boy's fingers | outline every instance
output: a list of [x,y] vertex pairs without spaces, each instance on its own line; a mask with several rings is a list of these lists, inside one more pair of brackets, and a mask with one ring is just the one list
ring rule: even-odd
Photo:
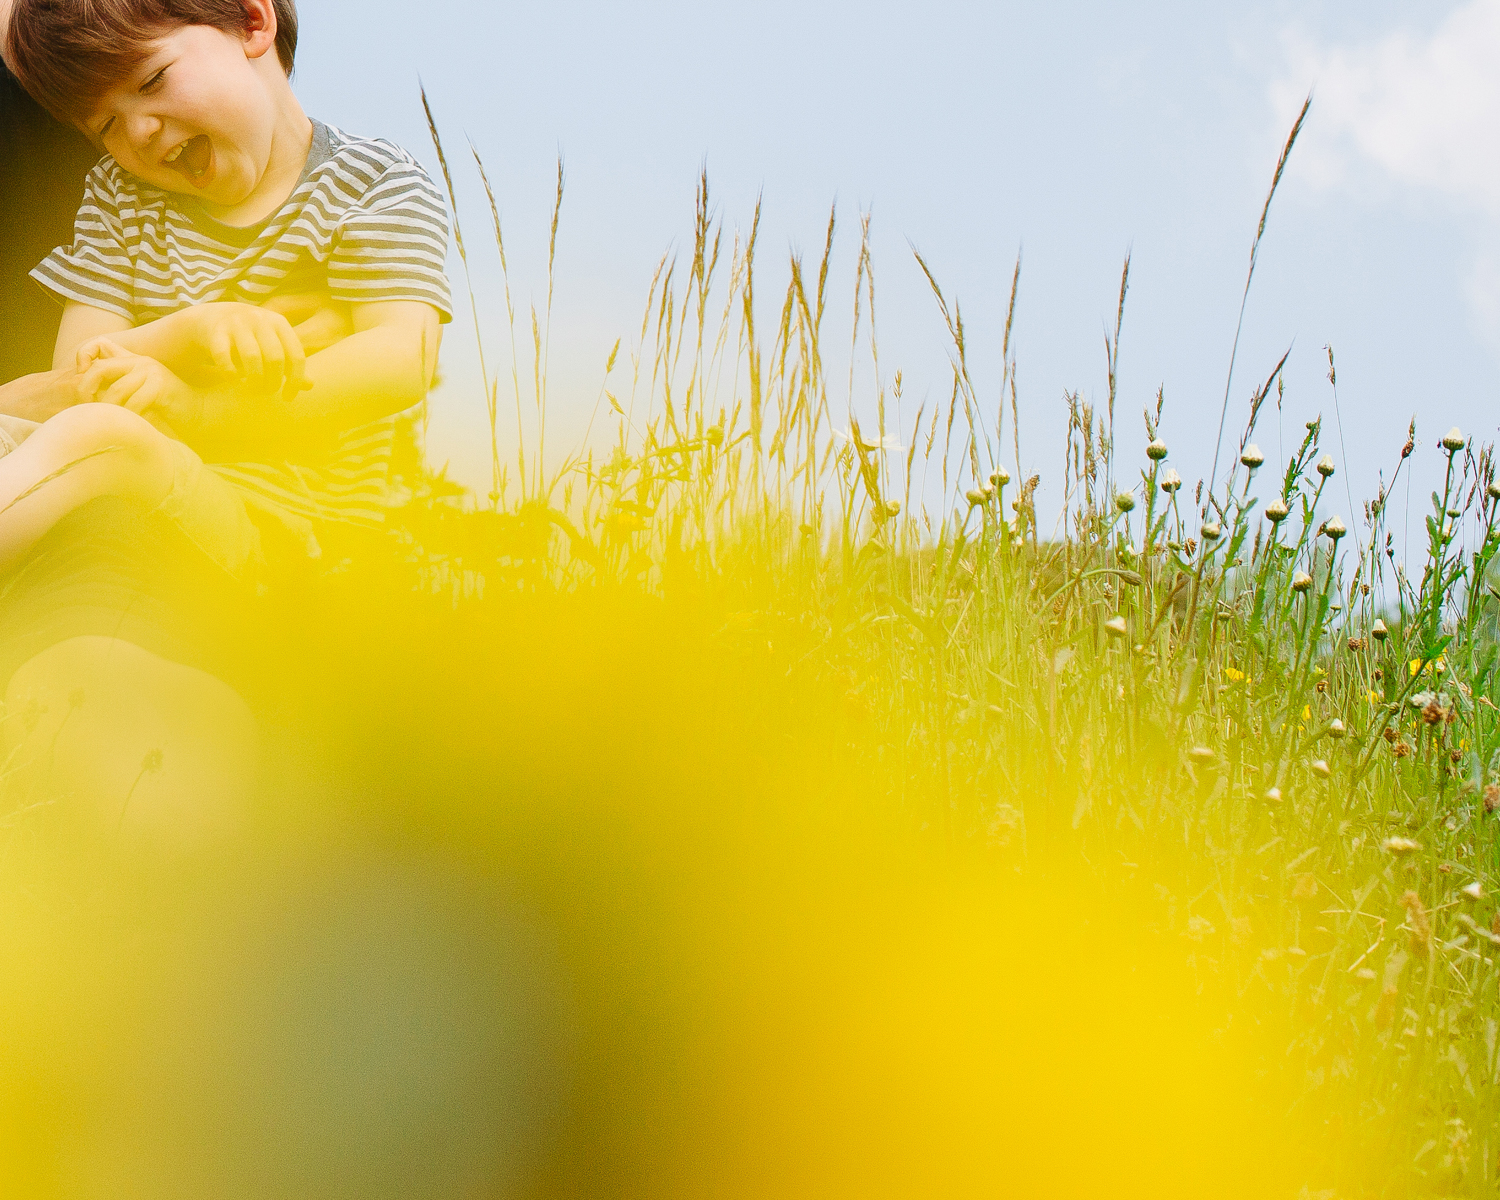
[[306,357],[299,338],[290,324],[283,322],[277,331],[284,356],[284,393],[289,399],[309,386],[305,378],[305,369]]
[[239,362],[240,373],[243,378],[259,380],[263,373],[263,364],[258,342],[249,329],[237,328],[234,332],[235,352]]
[[100,402],[124,407],[130,399],[141,387],[145,381],[145,373],[141,368],[133,366],[114,382],[98,397]]
[[113,359],[98,360],[81,376],[79,390],[97,401],[101,390],[109,386],[130,370],[132,366],[127,360]]
[[230,331],[222,326],[213,331],[208,343],[208,351],[215,368],[227,374],[236,374]]

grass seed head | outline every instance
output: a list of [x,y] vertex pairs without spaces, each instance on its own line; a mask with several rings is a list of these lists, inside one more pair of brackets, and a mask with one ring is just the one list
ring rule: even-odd
[[1160,485],[1162,491],[1170,495],[1180,489],[1183,481],[1175,469],[1168,469],[1162,479]]
[[1127,622],[1123,615],[1117,615],[1104,623],[1104,629],[1108,635],[1118,638],[1123,638],[1127,632]]
[[1326,760],[1316,759],[1310,765],[1310,770],[1317,778],[1327,779],[1331,777],[1332,773],[1331,769]]
[[1388,630],[1382,619],[1376,618],[1371,628],[1371,634],[1376,640],[1381,642],[1385,641],[1388,635]]
[[1316,468],[1317,473],[1325,479],[1331,477],[1336,472],[1336,465],[1332,456],[1326,453],[1317,461]]
[[1442,438],[1441,445],[1452,454],[1462,450],[1467,440],[1456,425]]
[[1168,454],[1168,448],[1165,442],[1159,438],[1155,438],[1148,445],[1146,449],[1147,456],[1153,461],[1160,461],[1166,458]]
[[1407,911],[1407,920],[1410,930],[1410,946],[1413,953],[1422,959],[1426,959],[1430,956],[1433,933],[1431,922],[1427,911],[1416,891],[1409,890],[1402,895],[1400,902]]
[[1306,593],[1312,586],[1314,581],[1311,575],[1304,571],[1299,570],[1294,574],[1291,585],[1293,591],[1299,593]]
[[1265,510],[1265,517],[1277,525],[1288,516],[1289,510],[1286,503],[1278,496],[1268,504]]
[[1383,840],[1381,844],[1383,850],[1396,857],[1403,857],[1421,850],[1421,844],[1411,839],[1399,836],[1392,836]]
[[1246,446],[1241,456],[1241,463],[1252,470],[1264,464],[1264,456],[1259,447],[1253,443]]

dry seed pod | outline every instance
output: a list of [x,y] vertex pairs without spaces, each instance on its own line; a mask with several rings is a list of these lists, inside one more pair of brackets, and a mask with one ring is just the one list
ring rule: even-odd
[[1316,776],[1323,779],[1331,778],[1332,772],[1328,764],[1325,760],[1319,759],[1313,761],[1310,765],[1310,771]]
[[1159,438],[1155,438],[1147,446],[1146,451],[1148,458],[1154,461],[1159,461],[1166,458],[1168,454],[1168,448],[1165,442]]
[[1377,641],[1384,642],[1388,635],[1388,630],[1382,619],[1377,618],[1374,622],[1371,628],[1371,634]]
[[1121,492],[1116,495],[1114,503],[1118,511],[1122,513],[1128,513],[1134,509],[1136,502],[1132,493],[1126,492]]
[[1330,454],[1325,454],[1317,461],[1316,468],[1317,473],[1325,479],[1332,476],[1336,470],[1336,465],[1334,460]]
[[1277,525],[1288,516],[1288,508],[1284,501],[1279,497],[1272,500],[1265,509],[1265,517]]
[[1303,593],[1307,592],[1313,585],[1313,578],[1306,571],[1298,571],[1294,574],[1291,585],[1294,592]]
[[1442,438],[1441,445],[1452,454],[1463,449],[1467,440],[1456,425]]
[[1241,456],[1240,462],[1248,468],[1254,469],[1262,465],[1264,461],[1264,456],[1259,447],[1253,443],[1246,446]]
[[1485,787],[1483,794],[1484,809],[1487,814],[1493,814],[1500,806],[1500,784],[1491,783]]
[[1117,615],[1104,623],[1105,632],[1113,637],[1122,638],[1127,634],[1127,623],[1123,615]]
[[1168,469],[1162,479],[1160,485],[1162,491],[1170,495],[1180,489],[1182,485],[1182,479],[1174,469]]

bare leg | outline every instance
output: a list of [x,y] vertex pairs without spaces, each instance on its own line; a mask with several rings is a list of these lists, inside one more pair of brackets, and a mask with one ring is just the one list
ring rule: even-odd
[[158,656],[128,642],[99,635],[67,639],[28,661],[12,676],[5,695],[4,742],[35,796],[66,808],[66,816],[105,834],[175,844],[202,842],[233,831],[242,819],[256,768],[256,730],[251,712],[236,692],[217,678]]
[[171,486],[174,461],[169,440],[140,416],[112,404],[86,404],[67,409],[43,423],[24,443],[0,461],[0,571],[14,564],[44,536],[59,519],[88,501],[104,495],[120,495],[155,504],[165,497]]

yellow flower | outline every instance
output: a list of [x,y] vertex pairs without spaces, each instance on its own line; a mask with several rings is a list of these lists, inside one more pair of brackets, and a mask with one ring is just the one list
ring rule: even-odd
[[1434,669],[1439,673],[1444,673],[1447,669],[1446,661],[1443,657],[1439,657],[1433,665]]
[[1302,715],[1302,720],[1307,721],[1311,719],[1311,715],[1310,706],[1305,706]]
[[1232,667],[1226,667],[1224,673],[1227,678],[1232,681],[1237,682],[1243,681],[1246,677],[1244,672]]
[[1409,672],[1411,676],[1416,676],[1421,668],[1421,658],[1411,659],[1409,666]]
[[1370,703],[1377,704],[1381,702],[1381,697],[1373,690],[1368,690],[1367,696]]

